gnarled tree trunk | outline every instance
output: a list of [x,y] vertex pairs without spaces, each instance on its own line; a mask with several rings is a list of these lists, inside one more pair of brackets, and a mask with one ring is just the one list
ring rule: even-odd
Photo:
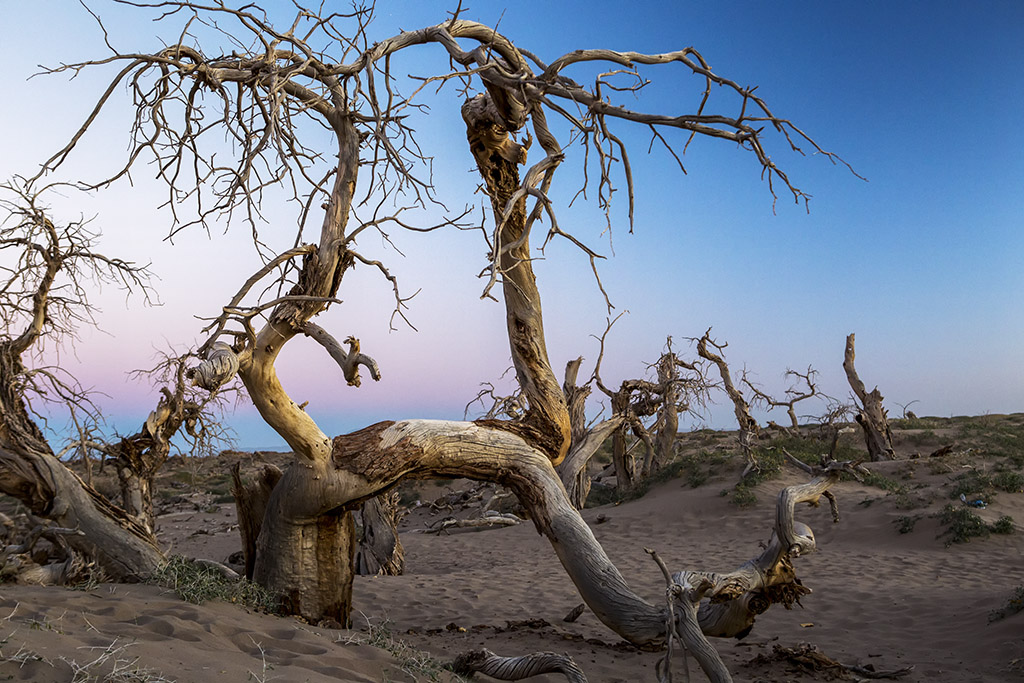
[[877,386],[869,393],[859,377],[854,366],[855,356],[855,334],[851,333],[846,339],[843,366],[852,389],[860,404],[858,412],[855,418],[862,430],[871,461],[888,460],[895,458],[890,429],[887,420],[887,413],[882,404],[883,398]]
[[362,531],[355,557],[355,572],[361,575],[400,575],[404,572],[405,564],[404,549],[398,534],[397,526],[401,516],[398,504],[398,493],[393,490],[368,500],[360,507],[360,521]]
[[739,428],[739,442],[746,459],[747,463],[742,476],[745,477],[757,467],[757,461],[753,451],[753,446],[760,433],[760,428],[757,422],[751,415],[749,404],[743,395],[736,387],[732,379],[729,367],[724,357],[708,348],[709,344],[720,351],[726,344],[718,345],[710,339],[710,328],[698,341],[698,355],[715,364],[719,371],[725,391],[734,407],[734,412]]

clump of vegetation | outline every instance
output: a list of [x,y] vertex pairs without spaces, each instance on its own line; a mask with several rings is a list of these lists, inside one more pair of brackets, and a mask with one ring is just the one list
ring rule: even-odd
[[977,450],[990,455],[1007,457],[1016,467],[1024,467],[1024,425],[1008,419],[996,419],[997,416],[984,416],[979,418],[968,420],[959,426],[959,436],[962,440],[967,441]]
[[194,604],[200,604],[218,599],[248,607],[257,611],[272,613],[277,611],[278,606],[276,598],[261,586],[244,579],[231,580],[216,569],[182,556],[172,556],[150,579],[150,583],[173,590],[181,599]]
[[912,533],[917,522],[921,517],[919,514],[914,516],[902,516],[894,520],[894,524],[899,534],[903,534]]
[[[755,504],[758,500],[754,489],[758,484],[777,478],[781,472],[785,457],[781,447],[769,449],[759,449],[756,453],[757,466],[741,481],[731,491],[731,502],[741,507],[747,507]],[[813,462],[817,462],[820,456],[816,455]],[[792,454],[800,459],[798,455]]]
[[631,490],[623,494],[613,487],[601,486],[592,486],[584,506],[588,508],[609,504],[616,504],[637,499],[645,495],[653,485],[682,478],[689,487],[696,488],[704,484],[711,478],[718,467],[728,459],[728,455],[719,451],[702,451],[697,454],[691,453],[678,457],[666,465],[656,470],[648,478],[638,481]]
[[1024,474],[1018,471],[1004,470],[993,475],[991,480],[994,487],[1002,491],[1010,493],[1019,493],[1024,492]]
[[1024,491],[1024,475],[1017,471],[1005,469],[994,474],[972,469],[955,477],[951,497],[958,498],[962,495],[969,500],[981,499],[989,504],[995,497],[997,492],[1017,493]]
[[992,533],[1006,535],[1014,533],[1015,529],[1012,517],[1005,515],[998,519],[995,523],[991,525],[991,529]]
[[905,486],[893,479],[874,472],[870,472],[862,477],[862,482],[866,485],[875,487],[891,493],[900,493],[905,490]]
[[404,641],[393,636],[388,621],[378,624],[368,623],[366,636],[349,636],[340,641],[349,644],[363,644],[385,650],[397,659],[403,672],[418,680],[423,676],[424,680],[432,682],[447,681],[462,681],[466,680],[450,671],[430,654],[412,647]]
[[948,528],[939,537],[949,536],[945,543],[946,548],[955,543],[967,543],[972,538],[983,538],[988,536],[990,532],[988,525],[976,514],[968,508],[949,504],[940,512],[940,522]]
[[935,432],[931,429],[927,429],[922,431],[917,431],[903,435],[903,438],[908,442],[916,446],[920,446],[926,444],[935,444],[939,442],[939,438]]
[[941,426],[947,419],[935,417],[922,417],[912,416],[914,417],[894,418],[889,420],[890,427],[894,429],[905,430],[926,430],[930,431]]
[[997,609],[990,612],[988,620],[991,623],[1008,617],[1020,612],[1024,611],[1024,585],[1017,587],[1005,605]]
[[[784,450],[803,462],[813,465],[819,465],[822,456],[828,454],[832,448],[831,437],[824,437],[795,435],[789,436],[782,435],[773,437],[770,445],[777,450]],[[837,442],[833,456],[838,461],[862,459],[863,453],[851,443],[842,438]]]
[[754,505],[757,501],[757,497],[753,490],[748,486],[744,484],[738,484],[733,490],[731,496],[731,502],[740,507],[748,507]]
[[948,528],[939,537],[948,536],[946,548],[955,543],[967,543],[972,538],[984,538],[992,533],[1001,534],[1011,534],[1016,530],[1011,516],[1002,516],[993,524],[989,525],[969,508],[949,504],[940,512],[940,522]]

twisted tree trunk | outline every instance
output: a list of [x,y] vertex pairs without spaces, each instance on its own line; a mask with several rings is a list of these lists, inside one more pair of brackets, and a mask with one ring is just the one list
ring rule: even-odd
[[118,508],[61,463],[53,453],[41,431],[29,415],[23,399],[18,392],[24,371],[20,355],[38,338],[37,334],[0,343],[0,491],[19,499],[34,515],[51,520],[59,527],[81,530],[83,534],[68,535],[65,539],[73,549],[96,561],[111,580],[137,580],[151,575],[164,560],[150,528],[145,527]]
[[405,564],[404,549],[398,534],[397,525],[401,516],[398,505],[398,493],[393,490],[368,500],[360,507],[361,537],[355,557],[355,572],[361,575],[400,575],[404,572]]
[[882,404],[883,398],[877,386],[869,393],[859,377],[854,366],[855,356],[855,334],[851,333],[846,340],[843,366],[852,389],[861,405],[855,418],[862,430],[871,461],[890,460],[895,457],[890,430],[887,419],[887,413]]

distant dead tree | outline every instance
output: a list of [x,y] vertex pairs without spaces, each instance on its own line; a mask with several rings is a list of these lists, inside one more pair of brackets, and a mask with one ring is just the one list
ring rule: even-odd
[[221,392],[209,392],[198,388],[192,380],[188,363],[196,364],[195,354],[185,353],[178,355],[163,354],[162,360],[152,370],[131,372],[137,378],[150,379],[161,385],[157,405],[136,433],[111,440],[102,438],[93,427],[84,431],[79,439],[72,440],[67,446],[83,450],[87,457],[94,453],[114,463],[120,486],[120,505],[124,512],[151,531],[155,528],[153,501],[155,476],[166,462],[175,447],[172,441],[177,437],[181,443],[177,450],[190,455],[209,455],[231,443],[220,413],[224,396]]
[[744,371],[740,381],[747,386],[754,396],[753,402],[769,409],[785,407],[789,418],[789,427],[783,427],[772,421],[767,422],[768,427],[784,433],[800,435],[800,426],[796,410],[796,403],[821,395],[816,383],[817,371],[808,365],[807,371],[802,373],[788,368],[783,376],[792,381],[785,391],[786,400],[774,398],[766,393],[749,379],[748,373]]
[[[613,465],[615,469],[617,486],[620,493],[627,493],[641,481],[674,459],[680,413],[698,413],[707,405],[709,385],[700,364],[683,361],[674,351],[671,337],[667,338],[665,346],[658,360],[648,366],[648,370],[654,372],[655,380],[629,379],[622,381],[618,389],[613,390],[606,386],[599,375],[604,354],[606,338],[616,319],[608,321],[606,329],[599,339],[600,349],[592,380],[605,395],[609,396],[613,416],[622,416],[621,423],[613,434]],[[637,463],[630,453],[642,443],[645,456]],[[630,431],[635,439],[632,445],[627,445],[627,437]]]
[[95,420],[99,414],[88,393],[66,371],[42,363],[40,353],[44,343],[58,345],[74,335],[80,325],[93,323],[88,289],[96,283],[112,284],[148,297],[150,276],[146,267],[105,255],[96,249],[98,234],[85,219],[59,224],[50,217],[43,197],[48,188],[36,189],[32,183],[16,180],[1,186],[0,252],[4,265],[0,292],[0,491],[21,500],[33,515],[51,520],[59,528],[81,531],[61,536],[70,548],[93,561],[112,579],[119,580],[148,576],[164,561],[151,527],[117,507],[63,464],[54,452],[39,425],[47,420],[45,403],[57,403]]
[[761,430],[757,422],[752,416],[750,410],[750,404],[733,382],[729,367],[722,353],[728,343],[718,343],[710,337],[711,328],[709,328],[702,337],[696,340],[698,355],[714,364],[718,369],[722,382],[722,387],[732,403],[739,428],[738,440],[747,463],[742,474],[743,479],[758,466],[757,459],[753,449],[753,443],[759,437]]
[[[711,575],[699,594],[710,599],[676,608],[650,604],[631,591],[570,501],[554,468],[570,453],[572,428],[566,399],[549,362],[530,239],[541,218],[547,220],[545,243],[560,236],[579,248],[593,266],[599,255],[560,227],[548,192],[568,151],[547,119],[557,116],[596,167],[597,201],[607,212],[620,170],[631,220],[633,212],[633,175],[627,146],[612,129],[621,122],[642,125],[678,162],[673,135],[723,139],[753,154],[773,196],[779,188],[799,202],[808,200],[766,151],[766,133],[775,133],[794,152],[803,144],[834,162],[838,161],[788,120],[775,115],[755,90],[718,75],[694,48],[654,55],[598,49],[573,51],[548,63],[490,27],[454,16],[437,25],[372,42],[366,32],[373,8],[332,15],[301,7],[288,28],[275,27],[259,7],[161,0],[127,5],[154,8],[161,20],[181,19],[183,26],[155,53],[120,53],[51,70],[72,74],[107,63],[122,67],[79,130],[44,166],[41,175],[58,169],[123,84],[129,86],[135,115],[127,162],[85,186],[105,187],[129,173],[142,158],[152,162],[167,187],[178,230],[232,214],[248,222],[266,260],[211,319],[195,378],[210,391],[238,376],[263,418],[290,445],[296,460],[269,492],[254,551],[253,579],[280,597],[283,610],[314,621],[349,622],[355,537],[350,509],[408,478],[464,477],[501,483],[515,492],[595,615],[631,643],[663,643],[668,632],[678,633],[713,682],[732,680],[705,637],[743,634],[768,605],[800,595],[790,559],[814,548],[813,535],[792,517],[796,503],[814,503],[838,480],[839,464],[812,473],[810,483],[784,490],[773,525],[776,537],[758,557],[735,572]],[[280,352],[294,337],[310,333],[313,318],[336,302],[346,272],[357,262],[375,269],[395,288],[397,316],[406,304],[388,267],[356,250],[356,237],[392,226],[426,231],[456,224],[466,214],[419,227],[406,210],[435,201],[425,156],[410,125],[424,87],[441,88],[458,83],[468,142],[493,214],[483,296],[504,298],[512,361],[527,408],[517,420],[483,419],[471,422],[424,420],[386,421],[331,439],[287,393],[274,368]],[[702,83],[693,111],[647,112],[630,108],[646,81],[640,67],[671,65]],[[261,199],[275,187],[283,187],[302,207],[292,248],[269,254],[256,229]],[[426,45],[442,49],[452,70],[420,81],[408,96],[396,73],[396,58],[411,47]],[[348,352],[327,332],[313,336],[341,366],[349,384],[358,384],[360,366],[376,371],[360,353]],[[588,88],[568,75],[576,64],[598,69]],[[713,93],[733,95],[733,114],[711,110]],[[31,499],[31,491],[5,485],[3,490]],[[538,154],[521,175],[532,142]],[[12,468],[23,462],[21,450],[7,459]],[[383,198],[411,201],[392,209]],[[149,567],[148,556],[133,567],[141,573]],[[318,233],[307,223],[322,217]],[[269,276],[271,286],[255,290]]]
[[583,509],[591,488],[592,480],[588,472],[588,465],[600,447],[625,420],[625,415],[613,414],[606,419],[589,424],[586,418],[585,407],[586,399],[592,391],[591,384],[594,378],[581,386],[577,386],[577,378],[583,358],[579,357],[567,363],[564,376],[563,388],[571,426],[571,443],[568,455],[556,468],[571,503],[578,510]]
[[872,461],[893,459],[895,457],[887,413],[882,404],[883,398],[877,386],[869,393],[859,377],[854,366],[855,356],[855,334],[851,333],[846,339],[843,367],[855,397],[859,404],[855,419],[862,429],[869,456]]

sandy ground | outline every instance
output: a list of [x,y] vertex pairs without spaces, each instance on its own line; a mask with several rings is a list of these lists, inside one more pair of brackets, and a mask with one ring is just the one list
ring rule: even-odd
[[[528,523],[510,528],[431,535],[416,532],[446,515],[421,506],[403,521],[408,572],[398,577],[358,577],[354,590],[357,613],[352,631],[324,629],[222,603],[192,605],[155,586],[103,585],[85,590],[0,585],[0,680],[37,681],[100,680],[118,666],[124,681],[449,681],[407,668],[407,658],[365,644],[370,624],[443,662],[479,646],[507,656],[548,649],[571,654],[593,682],[655,681],[655,665],[663,653],[639,650],[623,642],[587,612],[572,624],[562,619],[580,600],[546,540]],[[1024,583],[1024,494],[1002,494],[981,513],[990,522],[1007,513],[1017,520],[1018,532],[945,547],[938,520],[925,513],[949,501],[941,496],[950,476],[918,466],[911,480],[937,495],[911,533],[898,534],[893,520],[911,513],[896,508],[884,491],[851,481],[836,487],[843,518],[834,525],[826,509],[804,509],[797,517],[814,528],[820,551],[796,561],[799,575],[813,591],[795,611],[774,608],[760,618],[747,639],[713,640],[737,681],[766,682],[832,680],[828,672],[807,673],[781,662],[750,665],[756,656],[807,643],[838,661],[886,670],[914,666],[904,682],[1024,682],[1024,611],[989,624],[989,613],[1006,604],[1014,589]],[[775,492],[800,476],[793,472],[758,486],[759,503],[742,509],[719,494],[730,482],[723,477],[693,489],[678,479],[658,486],[640,500],[585,510],[584,515],[607,552],[636,591],[651,601],[663,600],[663,578],[642,548],[655,548],[672,569],[729,570],[753,556],[769,533]],[[239,548],[233,505],[201,506],[167,512],[159,518],[160,535],[176,553],[222,561]],[[885,463],[880,469],[907,476],[907,463]],[[544,675],[530,681],[565,681],[564,676]],[[693,681],[707,680],[696,670]]]

